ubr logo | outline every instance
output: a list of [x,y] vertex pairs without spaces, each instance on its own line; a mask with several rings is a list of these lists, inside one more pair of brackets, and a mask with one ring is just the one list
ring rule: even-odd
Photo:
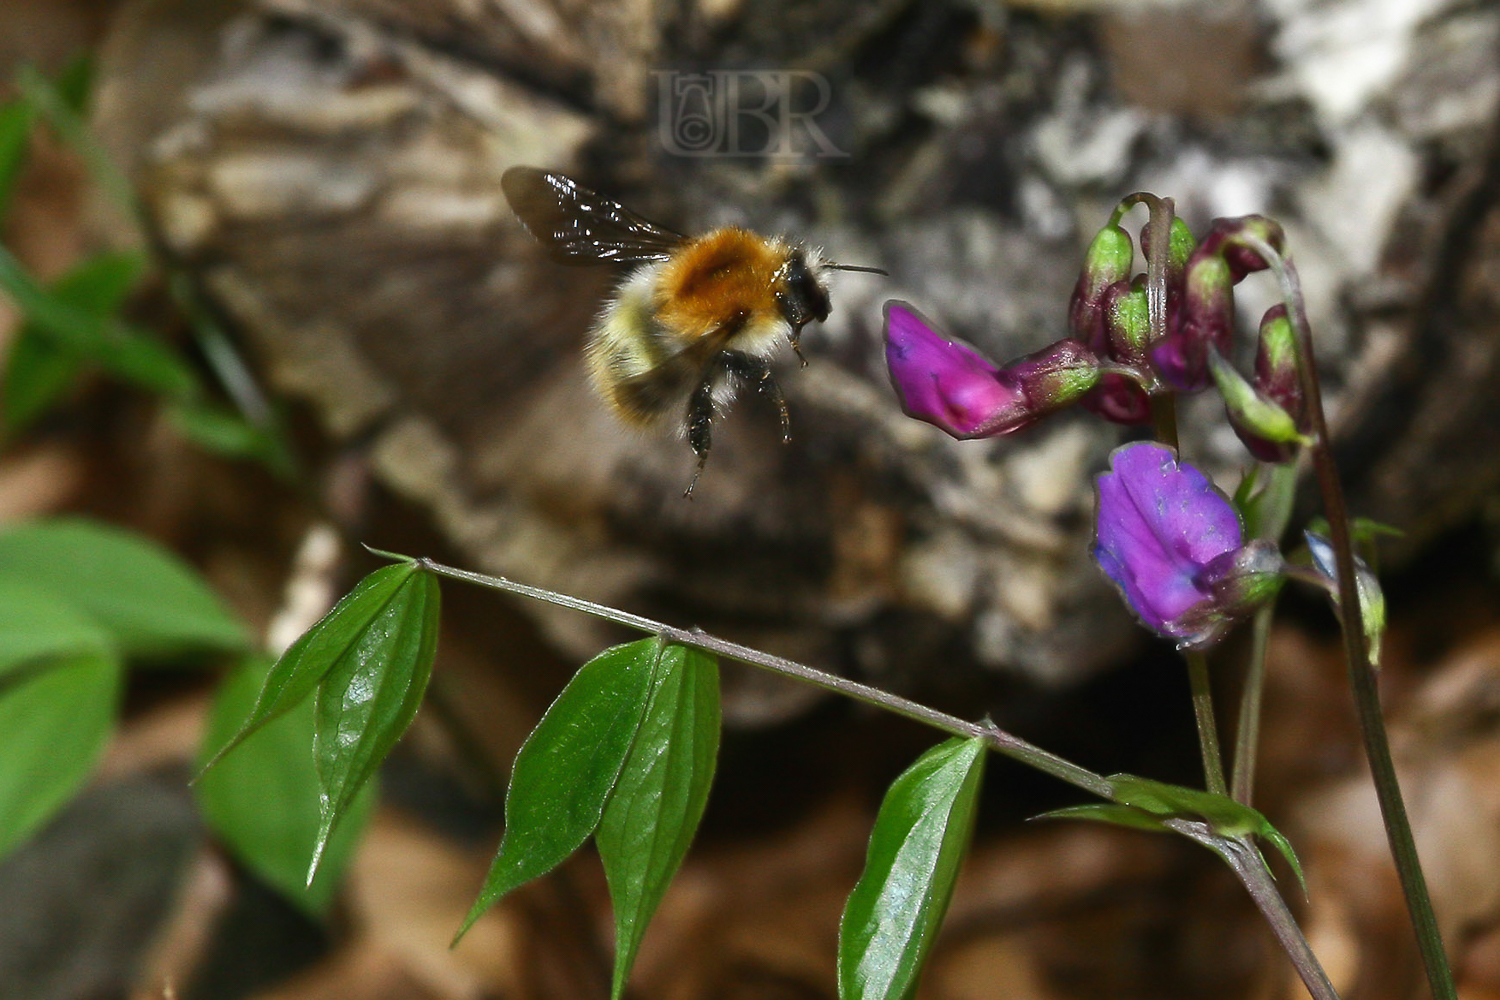
[[814,120],[831,104],[832,90],[826,78],[817,73],[795,70],[719,70],[695,73],[657,71],[659,107],[658,126],[662,147],[672,155],[698,157],[761,157],[787,159],[846,157]]

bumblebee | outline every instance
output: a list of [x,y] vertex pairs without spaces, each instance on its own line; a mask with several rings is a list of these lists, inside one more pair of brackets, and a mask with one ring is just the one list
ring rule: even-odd
[[554,260],[564,264],[615,263],[637,265],[601,310],[591,330],[586,355],[592,385],[609,408],[626,424],[644,428],[660,427],[677,416],[698,461],[684,496],[691,496],[709,456],[715,412],[729,404],[737,388],[751,384],[767,394],[779,411],[783,441],[790,440],[786,402],[768,363],[784,334],[804,366],[798,339],[806,323],[826,320],[832,306],[823,280],[828,269],[886,274],[880,269],[830,263],[817,250],[729,225],[691,238],[662,227],[561,175],[530,167],[512,167],[502,175],[501,187],[514,213]]

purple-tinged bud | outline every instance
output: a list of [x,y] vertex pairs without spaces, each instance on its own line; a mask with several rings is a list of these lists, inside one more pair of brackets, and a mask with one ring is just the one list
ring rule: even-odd
[[1099,361],[1092,351],[1078,340],[1065,339],[999,368],[967,346],[947,340],[908,304],[893,300],[885,305],[885,334],[889,375],[906,414],[932,424],[960,440],[1013,433],[1068,405],[1092,390],[1099,380]]
[[1296,420],[1299,428],[1303,426],[1306,407],[1300,378],[1296,335],[1283,304],[1277,304],[1266,311],[1259,326],[1257,355],[1255,366],[1255,386],[1263,394],[1276,402]]
[[1069,325],[1074,337],[1092,345],[1100,318],[1101,300],[1106,290],[1116,282],[1128,279],[1133,265],[1134,249],[1129,235],[1117,225],[1108,225],[1099,231],[1086,251],[1084,265],[1070,301],[1069,310]]
[[1293,417],[1278,403],[1260,392],[1214,349],[1209,350],[1210,371],[1224,401],[1231,427],[1252,454],[1261,461],[1277,463],[1291,460],[1296,454],[1295,446],[1306,442]]
[[[1184,275],[1187,263],[1197,244],[1187,224],[1179,217],[1174,216],[1170,231],[1171,237],[1168,250],[1167,273],[1169,287],[1179,285]],[[1143,250],[1149,257],[1152,237],[1151,224],[1148,220],[1142,228],[1141,239]]]
[[1284,253],[1285,235],[1280,223],[1259,214],[1215,220],[1200,248],[1223,257],[1230,269],[1233,283],[1238,283],[1247,274],[1262,270],[1270,266],[1259,254],[1243,245],[1240,236],[1252,233],[1279,253]]
[[1128,283],[1121,281],[1110,286],[1105,293],[1101,304],[1108,341],[1108,354],[1111,359],[1135,366],[1145,365],[1150,335],[1147,295],[1143,281]]
[[1175,453],[1165,446],[1143,442],[1123,446],[1111,455],[1111,471],[1099,477],[1095,558],[1143,623],[1154,632],[1177,641],[1180,647],[1201,647],[1217,640],[1231,623],[1268,596],[1279,581],[1280,563],[1273,547],[1259,544],[1242,545],[1243,530],[1233,505],[1195,467],[1179,462]]
[[1192,254],[1187,266],[1184,287],[1176,324],[1164,341],[1152,348],[1152,359],[1161,375],[1173,388],[1183,392],[1200,392],[1209,382],[1207,363],[1209,347],[1215,347],[1223,354],[1229,351],[1233,333],[1233,282],[1231,269],[1225,260],[1210,249],[1209,241],[1205,240]]
[[1149,397],[1134,380],[1119,374],[1107,373],[1102,376],[1096,389],[1083,400],[1082,405],[1092,412],[1112,422],[1127,425],[1149,424],[1152,420]]

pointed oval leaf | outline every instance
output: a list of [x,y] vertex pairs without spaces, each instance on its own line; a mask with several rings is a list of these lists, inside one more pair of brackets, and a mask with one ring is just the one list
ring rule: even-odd
[[62,596],[24,581],[7,577],[0,569],[0,684],[7,673],[30,664],[67,655],[87,652],[114,658],[114,648],[107,633],[90,618]]
[[371,629],[406,582],[418,570],[412,562],[403,562],[380,568],[368,575],[327,614],[293,644],[277,661],[266,677],[252,709],[233,736],[210,757],[200,773],[200,777],[254,732],[303,701],[338,662],[355,654]]
[[985,754],[982,740],[954,738],[930,750],[892,784],[881,807],[870,840],[865,869],[848,902],[840,926],[838,982],[840,1000],[900,1000],[911,993],[949,903],[960,863],[971,837]]
[[50,590],[77,606],[109,632],[125,656],[162,657],[206,650],[243,650],[249,642],[243,625],[231,615],[193,569],[165,549],[131,532],[83,519],[61,518],[26,523],[0,534],[0,572]]
[[661,652],[641,726],[606,805],[595,837],[606,875],[615,918],[616,936],[612,998],[620,999],[642,937],[666,889],[684,859],[705,808],[716,765],[721,719],[717,661],[707,653],[671,644]]
[[94,651],[64,656],[32,669],[11,672],[0,683],[0,855],[4,855],[44,823],[82,787],[107,743],[113,728],[122,685],[122,670],[116,657]]
[[[6,430],[13,433],[27,425],[50,406],[71,384],[79,368],[79,357],[60,346],[27,322],[18,331],[8,356],[4,377],[4,391],[0,398],[0,417]],[[52,293],[61,301],[86,310],[101,317],[115,312],[143,275],[148,265],[146,255],[136,252],[108,252],[94,255],[74,267],[52,286]]]
[[515,761],[506,798],[504,835],[480,894],[456,936],[455,942],[484,912],[508,892],[548,872],[570,856],[598,827],[606,804],[641,725],[663,642],[656,636],[607,649],[583,666],[564,688],[522,746]]
[[[255,733],[236,754],[224,760],[196,784],[196,795],[208,823],[234,857],[294,905],[315,918],[326,913],[376,800],[375,782],[368,783],[355,800],[326,849],[320,871],[309,887],[304,878],[320,827],[319,787],[313,757],[314,705],[306,699]],[[222,680],[216,693],[203,742],[205,751],[229,740],[253,707],[273,663],[267,657],[254,656],[241,663]]]
[[311,884],[330,836],[359,792],[409,726],[420,705],[430,677],[438,638],[440,591],[436,576],[420,570],[408,574],[391,598],[345,654],[336,661],[319,684],[315,704],[314,757],[320,789],[320,826],[307,879]]
[[65,349],[95,363],[123,379],[174,400],[188,399],[202,390],[196,371],[177,353],[150,334],[111,317],[101,316],[62,300],[34,279],[14,255],[0,245],[0,290],[10,297],[35,329]]

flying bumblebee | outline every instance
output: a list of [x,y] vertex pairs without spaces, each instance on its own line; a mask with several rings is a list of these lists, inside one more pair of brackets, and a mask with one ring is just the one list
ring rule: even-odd
[[684,495],[690,497],[707,461],[715,409],[727,406],[739,386],[752,383],[766,393],[778,408],[784,442],[790,438],[786,403],[768,364],[783,331],[804,366],[798,340],[806,323],[826,320],[831,307],[824,281],[825,270],[887,272],[825,261],[817,250],[729,225],[691,238],[658,225],[561,175],[530,167],[512,167],[502,175],[501,187],[514,213],[555,261],[565,264],[619,263],[636,265],[595,319],[586,353],[591,382],[605,403],[626,423],[639,427],[660,427],[677,414],[698,462]]

